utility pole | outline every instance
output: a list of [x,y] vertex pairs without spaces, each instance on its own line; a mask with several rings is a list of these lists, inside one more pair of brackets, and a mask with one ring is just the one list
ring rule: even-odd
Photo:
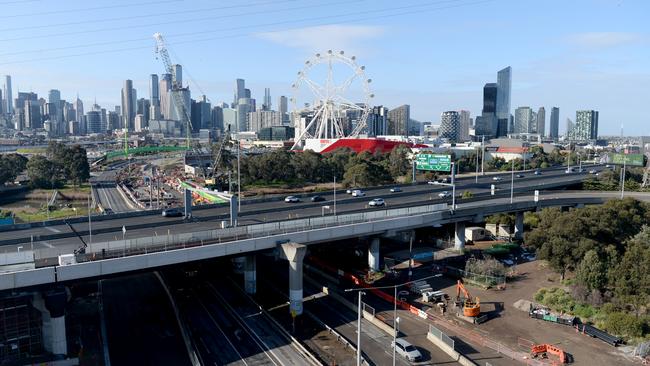
[[481,175],[483,176],[485,175],[484,170],[484,157],[485,153],[484,140],[485,135],[482,135],[481,149],[482,153],[481,162]]
[[238,190],[238,211],[241,211],[241,185],[240,164],[240,140],[237,140],[237,160]]
[[477,150],[476,152],[476,170],[475,179],[475,183],[478,183],[479,167],[479,155]]
[[452,195],[452,210],[455,210],[456,208],[455,202],[456,198],[456,193],[455,195],[456,190],[455,181],[455,164],[453,161],[451,164],[451,175]]
[[91,188],[91,192],[89,196],[88,197],[88,217],[89,237],[89,241],[91,245],[92,243],[92,231],[91,214],[92,206],[94,206],[93,204],[91,207],[92,186]]
[[512,163],[511,178],[511,185],[510,200],[511,205],[513,202],[514,184],[514,159],[512,159]]
[[333,195],[333,201],[334,201],[333,205],[334,209],[333,208],[334,215],[335,217],[337,213],[336,212],[336,175],[334,175],[333,182],[334,182]]

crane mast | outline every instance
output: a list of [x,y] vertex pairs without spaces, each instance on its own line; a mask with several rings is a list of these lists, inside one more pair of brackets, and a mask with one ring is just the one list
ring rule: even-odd
[[156,41],[155,54],[160,55],[167,73],[172,75],[172,87],[171,94],[176,111],[186,126],[186,146],[188,150],[190,147],[191,119],[181,97],[180,90],[181,86],[176,79],[176,76],[172,66],[171,60],[161,33],[155,33],[154,37]]

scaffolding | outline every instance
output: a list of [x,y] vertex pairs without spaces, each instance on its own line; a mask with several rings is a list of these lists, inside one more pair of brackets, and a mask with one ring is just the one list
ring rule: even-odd
[[41,313],[32,306],[32,297],[27,295],[19,295],[0,299],[0,365],[9,364],[43,354],[44,352],[43,346]]

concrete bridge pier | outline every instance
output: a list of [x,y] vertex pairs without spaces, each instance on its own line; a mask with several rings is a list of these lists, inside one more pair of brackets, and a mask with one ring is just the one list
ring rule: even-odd
[[519,240],[523,239],[524,225],[524,212],[522,211],[523,212],[518,212],[516,213],[515,224],[515,231],[514,235],[515,239]]
[[371,239],[371,243],[368,250],[368,266],[371,271],[378,272],[380,269],[380,237],[375,237]]
[[36,293],[33,300],[34,307],[41,311],[42,319],[42,330],[43,342],[45,349],[55,355],[67,355],[67,344],[65,318],[65,307],[67,300],[67,293],[64,287],[60,287],[49,291]]
[[256,294],[256,257],[254,253],[245,256],[244,269],[244,285],[246,293],[252,295]]
[[460,251],[464,250],[465,246],[466,239],[465,238],[465,222],[457,222],[455,225],[455,236],[454,249],[458,251]]
[[289,262],[289,286],[290,308],[291,315],[294,317],[301,315],[303,311],[303,261],[307,247],[304,245],[296,243],[286,243],[281,245],[282,252],[284,256]]

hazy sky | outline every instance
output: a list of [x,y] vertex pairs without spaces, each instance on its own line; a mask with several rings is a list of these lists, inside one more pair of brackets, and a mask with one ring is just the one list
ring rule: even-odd
[[310,55],[331,49],[353,54],[366,69],[377,104],[393,107],[406,103],[411,104],[412,119],[437,122],[444,110],[469,109],[474,117],[481,110],[483,84],[496,81],[496,72],[507,65],[513,67],[512,114],[517,106],[546,107],[547,123],[552,105],[560,107],[560,132],[567,117],[575,119],[575,109],[595,109],[600,111],[600,134],[619,134],[622,123],[628,135],[650,135],[650,126],[647,108],[650,97],[650,1],[608,0],[430,0],[273,0],[231,1],[185,0],[94,0],[0,0],[0,75],[13,75],[13,92],[31,90],[45,97],[49,89],[61,89],[63,99],[72,100],[77,93],[88,106],[95,99],[107,109],[118,103],[123,79],[132,79],[140,97],[148,97],[148,74],[164,72],[161,61],[154,58],[152,33],[161,32],[167,38],[173,61],[183,64],[185,80],[189,74],[196,82],[189,85],[195,98],[201,88],[212,102],[231,101],[234,79],[243,77],[260,105],[264,87],[270,87],[274,104],[280,94],[289,95],[296,75]]

